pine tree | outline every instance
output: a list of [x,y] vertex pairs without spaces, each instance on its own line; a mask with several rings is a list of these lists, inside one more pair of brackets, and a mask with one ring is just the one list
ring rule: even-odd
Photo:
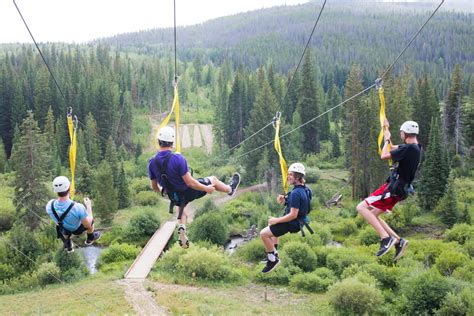
[[469,96],[463,106],[462,120],[462,124],[464,131],[464,137],[465,145],[470,149],[474,144],[474,75],[471,75],[469,91]]
[[441,221],[449,227],[451,227],[456,223],[457,223],[461,216],[460,212],[457,206],[457,200],[456,193],[452,181],[450,181],[447,186],[447,189],[445,195],[441,200],[437,208]]
[[336,128],[331,132],[331,136],[332,150],[331,156],[335,158],[337,158],[341,156],[340,141],[339,139],[338,124],[336,124]]
[[89,113],[86,119],[87,131],[87,135],[85,135],[85,141],[87,155],[87,159],[90,164],[95,167],[100,163],[101,158],[101,154],[100,147],[97,135],[97,125],[95,120],[91,113]]
[[425,158],[421,170],[421,178],[419,187],[417,188],[419,200],[421,208],[430,211],[435,208],[439,200],[445,193],[449,175],[449,169],[446,150],[442,140],[441,129],[437,118],[432,118],[431,127],[429,138],[429,145],[426,150]]
[[461,121],[462,103],[463,90],[462,81],[463,80],[460,66],[458,63],[454,69],[450,88],[446,100],[444,108],[444,119],[445,141],[448,145],[448,149],[451,154],[459,154],[461,149],[462,141]]
[[292,120],[297,106],[299,102],[298,97],[298,92],[300,89],[300,77],[297,73],[293,75],[293,81],[291,82],[291,76],[292,72],[291,70],[287,80],[287,87],[291,83],[291,87],[290,85],[287,94],[287,96],[283,105],[283,116],[287,124],[293,124]]
[[412,100],[413,108],[413,113],[412,120],[416,121],[419,124],[420,130],[419,134],[417,138],[420,144],[424,147],[428,147],[428,138],[429,132],[431,128],[430,124],[433,117],[439,117],[439,105],[434,90],[433,90],[427,77],[425,76],[417,82],[415,93]]
[[[298,109],[300,116],[305,122],[312,118],[316,117],[320,112],[321,103],[316,84],[313,64],[310,52],[308,49],[304,58],[302,73],[302,77],[298,100],[299,100]],[[319,153],[320,149],[320,129],[321,123],[319,119],[317,119],[303,127],[302,131],[303,133],[303,145],[304,153]]]
[[241,141],[243,140],[244,124],[247,122],[244,122],[244,106],[246,100],[244,84],[241,71],[237,71],[234,80],[229,97],[227,109],[223,114],[223,127],[224,141],[228,147],[233,147]]
[[112,170],[108,162],[104,160],[98,167],[95,179],[95,187],[96,191],[95,198],[94,211],[97,216],[101,221],[101,223],[110,224],[118,208],[118,199],[116,190],[114,188]]
[[118,185],[119,165],[118,157],[115,144],[111,136],[110,136],[108,140],[106,145],[106,149],[104,159],[108,162],[110,166],[112,171],[113,181],[115,187]]
[[123,95],[123,100],[122,109],[120,117],[119,124],[117,128],[117,143],[121,144],[125,144],[125,146],[130,147],[132,143],[133,114],[133,103],[130,92],[126,91]]
[[[54,122],[54,118],[52,108],[50,107],[47,114],[44,129],[44,134],[46,139],[46,143],[49,145],[48,168],[52,173],[56,169],[55,166],[58,159],[55,137]],[[51,177],[53,174],[48,175]]]
[[117,192],[118,196],[118,205],[120,209],[126,208],[131,205],[130,204],[130,192],[124,169],[123,162],[123,160],[120,167],[120,172],[118,178]]
[[36,228],[40,221],[41,214],[44,214],[43,210],[50,194],[46,188],[45,183],[49,182],[48,174],[50,174],[50,170],[48,170],[48,153],[46,141],[44,136],[40,131],[38,124],[34,119],[33,114],[30,110],[20,128],[20,135],[18,141],[14,146],[11,161],[16,172],[15,179],[15,198],[14,203],[19,214],[30,228]]
[[[330,139],[330,130],[329,113],[326,113],[319,118],[320,122],[320,140],[322,141],[326,141]],[[320,96],[320,112],[322,113],[326,111],[327,109],[326,105],[327,103],[324,99],[325,94],[323,89],[321,85],[319,83],[317,86],[318,92],[317,96]]]
[[86,159],[77,164],[76,173],[76,179],[75,186],[76,192],[80,193],[84,195],[91,196],[93,199],[92,193],[93,195],[96,191],[94,187],[95,183],[95,175],[92,169]]
[[6,172],[8,163],[7,156],[6,154],[4,145],[1,136],[0,139],[0,173],[2,173]]
[[0,138],[2,138],[6,147],[8,154],[11,149],[13,127],[11,119],[12,105],[13,100],[14,96],[14,83],[13,81],[15,77],[10,64],[7,56],[4,65],[0,65]]
[[[337,86],[334,84],[332,84],[329,90],[327,99],[328,99],[327,106],[328,110],[340,104],[341,102],[341,97],[338,90]],[[332,122],[338,122],[341,118],[341,106],[340,106],[336,108],[329,113]]]
[[35,88],[34,109],[35,117],[37,117],[40,128],[44,127],[48,110],[52,106],[53,102],[52,92],[50,88],[50,75],[46,69],[42,68],[39,72],[38,76],[35,82]]

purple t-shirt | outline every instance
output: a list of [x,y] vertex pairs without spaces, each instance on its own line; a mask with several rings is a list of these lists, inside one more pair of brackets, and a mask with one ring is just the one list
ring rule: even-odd
[[[168,164],[166,172],[170,183],[176,190],[180,191],[184,191],[188,189],[188,187],[185,183],[182,177],[188,172],[188,168],[187,163],[184,157],[181,154],[175,153],[170,158]],[[153,160],[157,159],[160,165],[162,166],[164,162],[164,158],[171,152],[168,150],[166,151],[159,151],[156,156],[151,158],[149,162],[148,168],[148,172],[150,180],[157,180],[161,187],[163,185],[161,175],[155,161]]]

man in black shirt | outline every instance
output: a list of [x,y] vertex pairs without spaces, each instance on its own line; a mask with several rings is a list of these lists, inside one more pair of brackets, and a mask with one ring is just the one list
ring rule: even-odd
[[418,143],[417,136],[419,132],[419,128],[417,123],[413,121],[405,121],[400,128],[400,137],[405,144],[399,145],[392,145],[388,119],[384,126],[384,145],[382,150],[381,159],[385,160],[392,159],[394,166],[387,181],[381,187],[376,190],[357,206],[358,213],[365,218],[368,222],[374,228],[381,239],[381,245],[376,255],[381,256],[385,254],[395,245],[396,251],[394,260],[398,260],[403,254],[408,244],[407,240],[400,237],[390,228],[388,224],[379,217],[382,213],[390,212],[394,205],[407,197],[408,193],[412,188],[411,184],[415,176],[421,157],[421,147]]

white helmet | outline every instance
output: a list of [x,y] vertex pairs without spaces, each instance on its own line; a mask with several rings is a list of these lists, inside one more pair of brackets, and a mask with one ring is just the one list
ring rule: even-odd
[[417,123],[413,121],[406,121],[401,125],[400,130],[408,134],[419,134],[419,128],[418,123]]
[[294,163],[292,164],[291,164],[288,170],[288,172],[296,172],[305,175],[305,168],[303,164],[301,163]]
[[158,136],[158,140],[164,141],[167,142],[174,143],[175,139],[175,132],[174,128],[173,128],[166,126],[159,130]]
[[66,192],[70,187],[70,182],[67,177],[63,176],[57,176],[53,181],[53,188],[54,192],[58,193],[62,192]]

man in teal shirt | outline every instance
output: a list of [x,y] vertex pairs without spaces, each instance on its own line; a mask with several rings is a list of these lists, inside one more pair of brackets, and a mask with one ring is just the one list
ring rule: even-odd
[[87,238],[85,242],[86,245],[90,245],[101,237],[100,232],[94,232],[94,222],[90,199],[86,197],[84,200],[85,207],[83,204],[74,202],[69,198],[70,188],[70,182],[67,177],[60,176],[53,179],[53,189],[58,195],[58,199],[52,200],[47,203],[46,210],[52,219],[56,222],[56,226],[58,238],[62,239],[66,250],[69,254],[74,251],[73,244],[70,238],[73,235],[80,235],[85,231],[87,231]]

